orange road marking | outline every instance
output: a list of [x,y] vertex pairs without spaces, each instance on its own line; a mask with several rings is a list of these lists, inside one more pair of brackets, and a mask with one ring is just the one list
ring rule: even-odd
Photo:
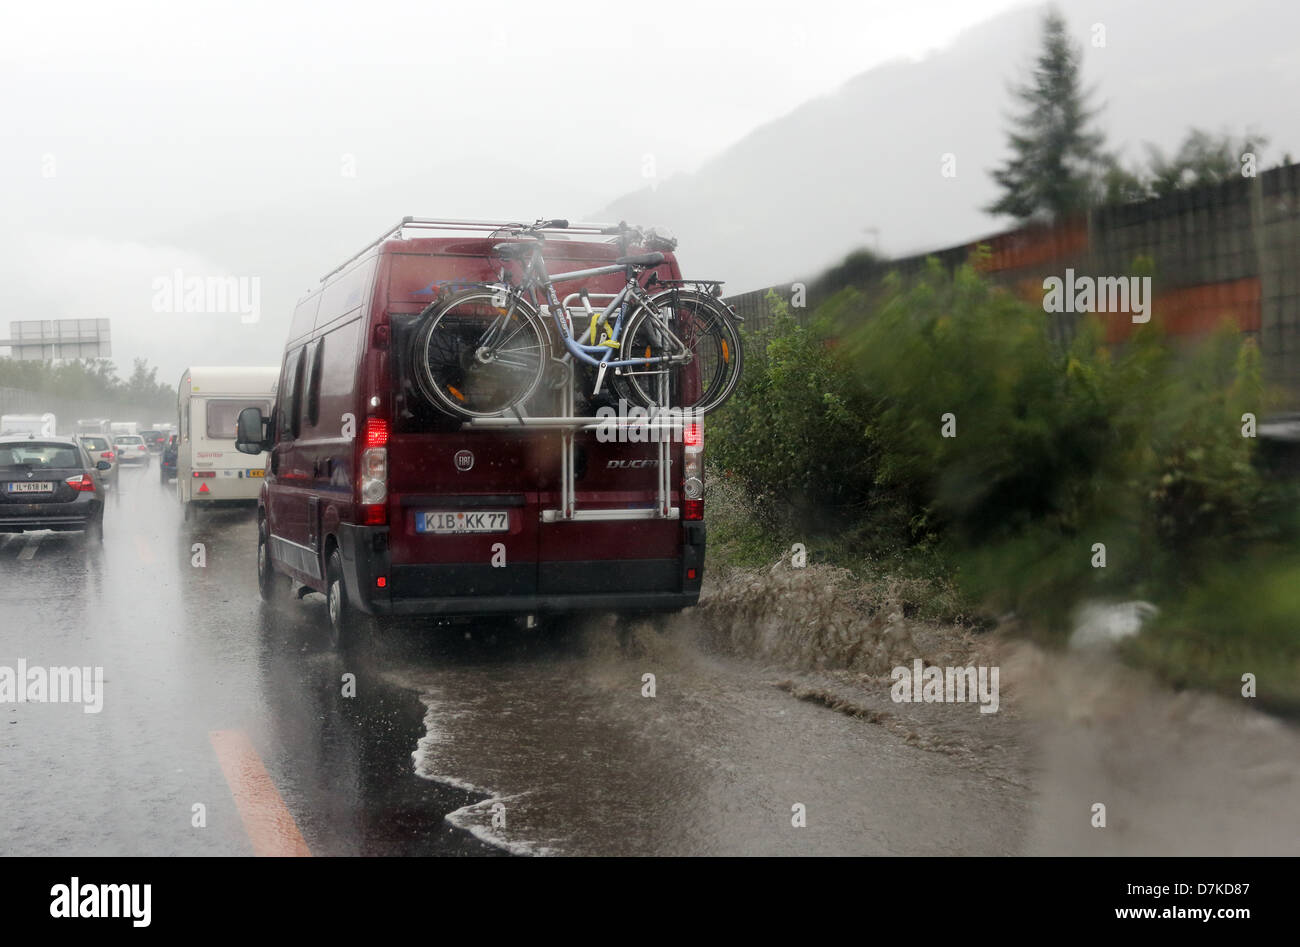
[[311,853],[294,820],[249,739],[242,731],[224,730],[210,732],[210,739],[256,855],[260,857],[310,857]]

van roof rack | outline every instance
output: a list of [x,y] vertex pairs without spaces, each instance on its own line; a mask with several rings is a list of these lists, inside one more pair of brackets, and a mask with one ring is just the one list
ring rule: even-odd
[[[436,230],[487,233],[513,226],[521,227],[529,224],[519,221],[427,218],[411,216],[406,216],[394,226],[387,229],[376,239],[320,279],[324,282],[385,241],[400,236],[405,229]],[[541,228],[550,232],[594,236],[614,236],[606,232],[619,225],[613,223],[575,222],[566,228]]]

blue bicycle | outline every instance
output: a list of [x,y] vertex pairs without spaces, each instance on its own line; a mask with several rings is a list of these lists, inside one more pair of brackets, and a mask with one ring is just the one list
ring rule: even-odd
[[[492,247],[502,262],[500,283],[467,289],[431,303],[421,315],[414,341],[414,378],[426,399],[449,414],[469,419],[499,416],[532,396],[552,360],[575,360],[595,370],[593,396],[607,383],[631,403],[648,408],[672,405],[703,414],[721,405],[735,389],[741,373],[742,348],[733,313],[721,300],[719,282],[661,280],[652,272],[642,285],[643,273],[663,262],[675,243],[624,225],[605,231],[618,237],[625,252],[613,264],[551,275],[547,272],[542,252],[543,231],[568,227],[567,220],[549,220],[503,229],[512,239]],[[582,303],[585,325],[576,333],[569,307],[562,303],[555,286],[621,272],[626,276],[625,285],[601,309],[594,308],[585,289],[573,294]],[[521,271],[513,283],[506,276],[512,264]],[[646,252],[627,254],[629,245],[649,247]],[[658,283],[665,288],[652,295],[647,290]],[[697,365],[695,372],[680,372],[687,365]]]

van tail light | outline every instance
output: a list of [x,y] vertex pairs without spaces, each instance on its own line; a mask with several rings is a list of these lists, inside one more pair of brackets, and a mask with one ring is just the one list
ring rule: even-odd
[[697,421],[686,422],[683,428],[684,460],[681,489],[683,500],[683,519],[688,520],[702,520],[704,505],[704,471],[702,422]]
[[382,418],[368,417],[366,421],[364,439],[364,447],[369,448],[385,448],[387,443],[389,434],[388,422]]
[[[362,505],[362,521],[364,525],[383,525],[387,523],[387,449],[382,446],[368,446],[361,454],[360,501]],[[387,442],[387,423],[372,418],[367,420],[366,437],[368,445],[376,430],[371,423],[377,421],[382,427],[382,444]]]
[[194,478],[211,478],[215,477],[215,471],[210,470],[196,471],[191,472]]
[[84,474],[65,479],[65,482],[77,492],[95,492],[96,486],[93,477]]

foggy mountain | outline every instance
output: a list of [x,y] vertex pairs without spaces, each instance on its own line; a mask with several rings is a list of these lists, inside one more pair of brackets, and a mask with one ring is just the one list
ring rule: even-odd
[[[937,249],[1004,229],[1014,222],[981,212],[997,195],[988,172],[1006,158],[1005,117],[1015,107],[1007,85],[1025,81],[1038,47],[1042,6],[1014,10],[967,31],[953,45],[916,62],[896,62],[867,71],[844,85],[837,93],[812,101],[754,131],[695,172],[623,195],[592,217],[663,223],[676,233],[687,273],[727,280],[727,292],[740,292],[815,274],[855,247],[877,247],[891,257]],[[1170,152],[1191,126],[1237,132],[1254,127],[1271,138],[1262,165],[1271,166],[1300,143],[1296,104],[1300,99],[1300,73],[1292,39],[1300,29],[1300,5],[1282,0],[1246,0],[1236,4],[1179,3],[1174,14],[1153,4],[1114,1],[1060,5],[1082,54],[1082,68],[1110,148],[1121,148],[1127,162],[1147,161],[1146,141]],[[955,156],[956,177],[941,176],[943,155]],[[1093,24],[1104,25],[1105,47],[1092,46]]]

